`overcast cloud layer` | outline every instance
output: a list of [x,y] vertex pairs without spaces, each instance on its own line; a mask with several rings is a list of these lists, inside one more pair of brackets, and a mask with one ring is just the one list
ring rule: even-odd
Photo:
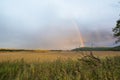
[[[69,49],[77,47],[80,45],[80,41],[79,32],[81,32],[86,46],[90,46],[91,43],[94,43],[94,46],[113,46],[114,40],[112,36],[112,29],[115,25],[116,24],[116,20],[119,19],[120,8],[119,1],[120,0],[0,0],[0,47],[3,48],[18,48],[35,49],[39,49],[37,48],[44,49]],[[77,24],[78,27],[74,27],[76,26],[73,24]]]

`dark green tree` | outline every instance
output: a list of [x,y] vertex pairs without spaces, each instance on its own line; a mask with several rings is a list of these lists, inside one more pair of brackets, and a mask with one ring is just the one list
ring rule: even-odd
[[113,27],[114,37],[117,38],[116,44],[118,42],[120,42],[120,19],[119,19],[116,24],[116,27],[114,29]]

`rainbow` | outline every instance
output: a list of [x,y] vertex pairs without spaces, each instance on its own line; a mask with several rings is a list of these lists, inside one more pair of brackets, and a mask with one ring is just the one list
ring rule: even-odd
[[81,32],[78,25],[75,21],[72,21],[74,26],[76,29],[79,35],[80,47],[85,47],[84,40]]

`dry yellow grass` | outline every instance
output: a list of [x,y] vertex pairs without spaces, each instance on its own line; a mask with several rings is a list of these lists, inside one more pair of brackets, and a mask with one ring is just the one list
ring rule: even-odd
[[[9,61],[19,60],[24,59],[24,61],[29,62],[34,62],[49,61],[53,61],[59,58],[63,60],[70,59],[68,58],[75,60],[84,56],[85,55],[87,55],[91,52],[87,51],[74,52],[72,51],[45,51],[43,52],[37,51],[33,52],[0,52],[0,62],[6,61],[10,60]],[[114,56],[120,56],[120,52],[118,51],[115,52],[111,51],[95,51],[92,53],[96,56],[103,58],[107,56],[109,57]]]

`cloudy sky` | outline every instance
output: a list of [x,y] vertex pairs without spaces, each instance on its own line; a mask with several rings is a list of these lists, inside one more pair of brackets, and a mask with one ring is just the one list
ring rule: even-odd
[[3,48],[16,48],[37,49],[69,49],[77,47],[81,45],[80,39],[81,41],[81,38],[84,42],[85,46],[90,46],[91,42],[92,43],[96,46],[113,46],[115,40],[112,36],[112,29],[115,25],[117,20],[119,19],[120,7],[119,0],[0,0],[0,47]]

